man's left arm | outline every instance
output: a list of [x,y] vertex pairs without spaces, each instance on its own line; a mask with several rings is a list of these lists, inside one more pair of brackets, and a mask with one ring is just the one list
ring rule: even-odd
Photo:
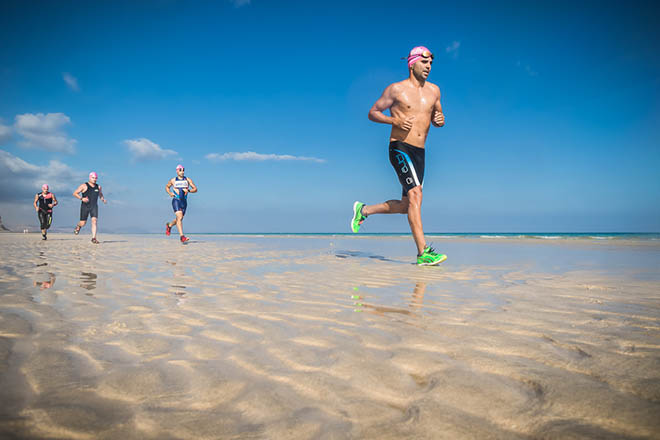
[[196,186],[193,182],[192,179],[188,178],[188,182],[191,188],[187,191],[190,193],[196,193],[198,190]]
[[102,188],[99,184],[99,198],[104,202],[102,203],[107,204],[107,201],[104,196],[102,190]]
[[440,92],[438,88],[438,96],[436,102],[434,106],[433,113],[432,122],[435,127],[441,127],[445,125],[445,120],[440,99]]
[[51,208],[56,206],[58,203],[58,202],[55,195],[53,193],[52,195],[52,201]]

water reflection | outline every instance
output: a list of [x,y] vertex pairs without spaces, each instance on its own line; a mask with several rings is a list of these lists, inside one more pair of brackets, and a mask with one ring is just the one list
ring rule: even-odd
[[[38,258],[43,260],[47,259],[47,258],[42,250],[41,252],[40,250]],[[35,265],[38,267],[46,266],[49,264],[46,262],[42,262],[44,263],[39,263]]]
[[411,308],[421,309],[423,306],[423,302],[426,289],[427,285],[425,282],[417,282],[413,291],[410,303]]
[[182,282],[185,276],[185,272],[183,268],[176,267],[176,262],[166,262],[173,266],[172,274],[173,278],[170,291],[174,293],[177,298],[177,304],[182,304],[186,299],[186,286]]
[[49,272],[48,274],[49,278],[48,281],[34,281],[34,286],[36,287],[40,287],[41,290],[52,288],[54,284],[56,279],[56,278],[54,274]]
[[364,302],[362,295],[357,294],[358,289],[356,286],[353,290],[357,293],[352,295],[352,300],[358,300],[353,304],[357,307],[353,310],[356,312],[365,312],[383,316],[386,313],[394,313],[408,315],[413,315],[419,311],[420,311],[423,306],[424,295],[428,284],[424,282],[417,282],[413,290],[407,309],[405,308],[390,307],[372,304]]
[[90,291],[96,289],[97,279],[97,274],[89,272],[81,272],[81,276],[80,278],[82,282],[81,281],[80,287]]

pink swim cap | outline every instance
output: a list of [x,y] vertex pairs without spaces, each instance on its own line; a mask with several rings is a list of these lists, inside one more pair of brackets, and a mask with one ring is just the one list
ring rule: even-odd
[[178,164],[176,168],[177,172],[179,169],[183,170],[185,169],[183,165],[179,164]]
[[412,67],[417,61],[423,58],[429,58],[433,59],[434,57],[430,50],[424,46],[417,46],[411,50],[407,58],[408,62],[408,68]]
[[91,173],[90,171],[89,178],[98,178],[98,177],[97,173],[92,171]]
[[48,191],[49,189],[49,185],[47,184],[43,184],[42,186],[42,190]]

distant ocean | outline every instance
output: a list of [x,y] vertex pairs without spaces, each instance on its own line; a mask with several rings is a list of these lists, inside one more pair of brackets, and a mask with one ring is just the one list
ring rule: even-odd
[[[525,239],[548,240],[558,239],[593,240],[637,240],[660,241],[660,233],[553,233],[537,232],[495,233],[432,233],[425,233],[426,237],[441,239],[461,238],[474,239]],[[231,236],[264,237],[268,236],[283,237],[331,237],[335,236],[344,237],[406,237],[410,236],[410,232],[406,233],[363,233],[355,234],[354,233],[340,233],[192,233],[198,235]]]

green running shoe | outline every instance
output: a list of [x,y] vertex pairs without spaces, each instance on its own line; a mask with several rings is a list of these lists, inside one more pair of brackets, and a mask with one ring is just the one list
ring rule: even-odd
[[422,254],[417,257],[417,266],[430,266],[437,265],[441,263],[447,259],[447,255],[436,253],[434,249],[430,246],[426,246]]
[[361,210],[365,204],[360,202],[356,201],[353,207],[354,214],[351,221],[351,226],[352,232],[357,233],[359,230],[362,223],[366,220],[366,216],[362,215]]

